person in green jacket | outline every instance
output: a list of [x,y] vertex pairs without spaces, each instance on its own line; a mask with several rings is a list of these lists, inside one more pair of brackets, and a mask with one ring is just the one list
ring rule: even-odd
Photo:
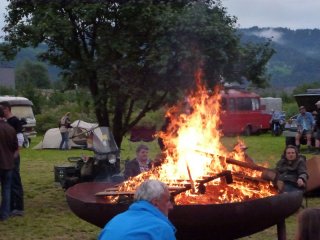
[[288,145],[285,149],[283,154],[281,158],[277,163],[276,167],[276,171],[278,174],[278,179],[284,183],[283,189],[280,189],[281,191],[286,192],[301,190],[303,191],[306,186],[306,184],[308,177],[306,163],[306,159],[304,155],[299,155],[297,147],[292,145]]

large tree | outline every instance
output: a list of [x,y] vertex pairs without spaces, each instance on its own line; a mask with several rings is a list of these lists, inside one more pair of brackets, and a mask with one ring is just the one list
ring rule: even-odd
[[40,59],[48,61],[64,70],[64,74],[71,87],[75,83],[89,88],[94,102],[96,117],[100,125],[111,127],[117,143],[119,147],[125,133],[142,119],[147,112],[158,109],[170,100],[175,99],[180,93],[194,85],[193,76],[197,69],[202,68],[209,87],[213,86],[223,77],[226,81],[240,80],[244,77],[259,85],[265,83],[265,65],[273,52],[266,46],[242,47],[235,28],[236,19],[229,16],[219,1],[204,1],[168,0],[164,1],[148,0],[89,1],[71,0],[52,1],[32,0],[17,1],[11,0],[8,6],[5,30],[6,34],[2,52],[7,58],[14,56],[19,49],[29,46],[35,47],[41,43],[47,44],[48,50],[39,55]]

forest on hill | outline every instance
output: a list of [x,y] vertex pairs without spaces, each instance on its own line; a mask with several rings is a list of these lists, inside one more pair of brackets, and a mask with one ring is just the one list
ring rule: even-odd
[[286,28],[265,28],[251,27],[253,28],[239,29],[239,33],[241,34],[241,40],[246,43],[250,42],[254,42],[254,43],[271,41],[271,46],[275,51],[275,53],[268,64],[268,71],[270,75],[270,85],[284,88],[287,87],[293,87],[298,85],[316,82],[320,82],[320,29],[303,29],[293,30]]
[[[238,29],[241,39],[243,43],[266,43],[271,40],[271,46],[275,51],[275,53],[268,64],[268,72],[270,75],[270,87],[287,88],[294,87],[303,83],[307,83],[320,82],[320,29],[303,29],[293,30],[286,28],[265,28],[251,27],[253,28]],[[18,64],[26,60],[37,61],[36,55],[47,47],[42,45],[37,48],[28,48],[22,49],[13,61],[8,64],[14,67]],[[46,63],[51,81],[56,81],[59,77],[60,70]]]

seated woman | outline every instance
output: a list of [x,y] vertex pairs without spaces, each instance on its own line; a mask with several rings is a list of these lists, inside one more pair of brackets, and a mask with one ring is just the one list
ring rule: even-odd
[[307,170],[306,165],[306,160],[304,156],[298,154],[298,149],[292,145],[288,145],[285,149],[283,154],[281,158],[278,162],[276,166],[276,171],[278,174],[278,179],[284,183],[283,189],[278,189],[282,192],[288,192],[301,190],[303,191],[306,186],[306,182],[308,178]]
[[127,163],[126,162],[124,173],[124,178],[127,179],[130,177],[133,177],[138,175],[143,172],[148,171],[150,170],[152,166],[152,162],[148,157],[149,148],[145,145],[142,144],[138,146],[136,150],[136,158],[135,158]]

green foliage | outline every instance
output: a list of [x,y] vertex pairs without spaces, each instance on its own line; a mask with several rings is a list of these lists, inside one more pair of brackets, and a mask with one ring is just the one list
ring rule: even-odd
[[93,101],[83,100],[78,95],[76,100],[81,109],[87,111],[92,104],[98,123],[103,126],[111,126],[117,143],[120,147],[124,135],[150,112],[160,108],[170,101],[175,100],[186,90],[194,85],[194,73],[202,67],[205,80],[210,87],[218,83],[222,75],[227,81],[234,80],[240,81],[243,75],[257,86],[263,86],[266,80],[265,65],[273,53],[268,44],[246,46],[242,46],[235,30],[236,19],[230,17],[218,1],[138,1],[131,0],[114,2],[106,1],[95,1],[91,3],[80,1],[63,2],[65,1],[9,1],[5,30],[5,44],[1,46],[2,53],[10,59],[21,47],[34,46],[45,43],[47,47],[39,54],[39,58],[59,67],[64,70],[63,74],[67,89],[73,89],[75,84],[80,87],[89,89]]
[[0,95],[13,95],[15,94],[15,90],[14,89],[3,86],[0,86]]
[[25,88],[27,86],[32,86],[36,88],[42,88],[47,89],[45,88],[50,88],[50,83],[49,78],[48,71],[46,67],[43,63],[37,62],[32,62],[28,60],[25,60],[25,61],[17,65],[15,71],[16,86],[18,90],[21,89]]
[[[34,117],[36,117],[37,123],[36,129],[37,133],[42,134],[43,134],[49,129],[58,127],[59,119],[53,112],[50,112],[50,114],[39,114]],[[62,117],[64,115],[58,115]]]
[[34,88],[35,87],[31,84],[27,84],[22,88],[18,90],[17,91],[17,95],[19,95],[27,98],[33,102],[33,110],[35,114],[41,113],[41,107],[45,99],[44,98],[38,90]]
[[295,100],[292,94],[287,94],[289,93],[283,91],[280,93],[280,97],[282,98],[283,103],[291,103],[295,101]]
[[306,89],[311,89],[320,88],[320,83],[318,80],[317,82],[307,83],[305,83],[296,87],[293,92],[294,96],[296,94],[303,93],[304,93],[308,90]]
[[298,114],[299,110],[298,112],[298,106],[296,102],[294,101],[295,102],[284,103],[283,105],[283,109],[286,113],[286,118],[288,119],[293,116],[297,114]]
[[82,108],[75,102],[65,101],[63,105],[53,105],[50,99],[54,99],[52,101],[56,102],[55,95],[46,100],[47,104],[44,103],[42,106],[42,113],[36,115],[37,125],[35,130],[41,134],[45,133],[48,129],[57,127],[61,117],[66,113],[69,112],[71,113],[71,122],[79,119],[88,122],[93,123],[97,122],[93,113],[92,109],[88,108],[86,112],[81,110]]

